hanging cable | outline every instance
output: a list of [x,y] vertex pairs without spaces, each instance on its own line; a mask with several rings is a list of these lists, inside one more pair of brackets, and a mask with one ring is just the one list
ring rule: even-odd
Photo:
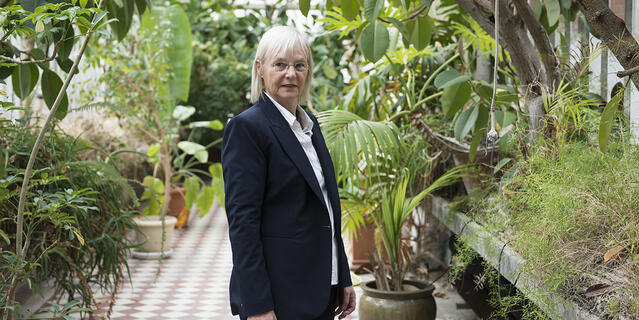
[[499,0],[495,0],[495,15],[494,13],[495,21],[495,32],[494,36],[495,42],[495,60],[493,74],[493,87],[492,98],[490,108],[491,127],[487,135],[487,140],[491,145],[490,164],[492,167],[493,163],[494,151],[495,143],[498,139],[499,135],[496,130],[495,119],[495,106],[497,86],[497,81],[499,58]]

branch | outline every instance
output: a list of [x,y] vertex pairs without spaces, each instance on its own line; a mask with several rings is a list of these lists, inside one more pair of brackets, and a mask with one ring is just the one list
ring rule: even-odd
[[[24,65],[49,62],[56,58],[57,50],[58,52],[60,42],[56,42],[54,46],[54,49],[51,56],[47,58],[39,60],[34,60],[26,61],[0,55],[0,59],[16,64],[20,65]],[[30,57],[34,58],[29,54],[31,53],[27,53]],[[48,51],[48,48],[44,51]],[[3,38],[2,42],[3,40],[4,42],[4,36]]]
[[628,70],[619,71],[617,72],[617,76],[621,78],[627,76],[632,75],[635,73],[639,72],[639,65]]
[[[423,138],[438,149],[460,154],[469,154],[470,150],[470,146],[465,143],[461,143],[452,138],[442,135],[431,128],[423,121],[422,112],[417,109],[415,109],[409,116],[412,125],[419,131]],[[477,153],[482,152],[490,152],[492,148],[497,149],[496,145],[495,147],[478,148]]]
[[467,12],[488,34],[494,34],[494,24],[487,19],[484,14],[476,5],[472,0],[455,0],[455,2]]
[[536,45],[547,73],[547,84],[551,87],[553,92],[556,90],[561,77],[558,57],[553,49],[545,29],[537,19],[532,9],[526,0],[513,0],[519,15],[523,21],[531,35]]
[[[412,13],[406,18],[400,20],[401,22],[405,22],[415,18],[416,17],[420,14],[426,9],[429,7],[425,5],[422,5]],[[378,17],[378,21],[379,20],[388,24],[390,24],[393,22],[382,17]]]
[[58,50],[58,46],[57,43],[54,47],[54,50],[51,56],[47,58],[39,60],[21,60],[8,57],[1,55],[0,54],[0,59],[5,60],[5,61],[19,65],[25,65],[32,64],[49,62],[55,59]]
[[[17,215],[16,238],[16,251],[18,263],[22,263],[25,258],[25,252],[27,248],[23,247],[23,243],[24,215],[24,210],[29,182],[32,171],[37,154],[42,145],[45,136],[55,116],[56,112],[62,101],[68,87],[76,72],[79,63],[83,55],[89,41],[94,31],[93,26],[87,33],[85,38],[65,81],[56,98],[48,116],[41,129],[31,152],[27,166],[25,170],[22,187],[21,188]],[[7,297],[10,304],[15,300],[15,291]],[[17,274],[12,280],[12,286],[16,287],[18,280]],[[104,0],[100,0],[98,8],[102,8]],[[9,318],[14,318],[12,313]]]
[[405,22],[409,20],[413,19],[423,12],[429,6],[423,5],[422,5],[415,11],[406,18],[401,20],[403,22]]
[[[625,70],[632,70],[639,65],[639,45],[628,29],[624,21],[615,15],[607,5],[602,0],[576,0],[574,2],[590,24],[601,37],[602,41],[617,59]],[[630,77],[636,87],[639,88],[639,73],[634,72]]]

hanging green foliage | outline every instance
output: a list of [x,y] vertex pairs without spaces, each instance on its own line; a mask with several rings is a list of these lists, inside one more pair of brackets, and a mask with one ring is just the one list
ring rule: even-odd
[[142,16],[142,27],[146,32],[153,33],[158,33],[164,43],[154,43],[155,50],[165,50],[166,60],[168,64],[170,76],[168,82],[158,88],[158,92],[161,97],[168,97],[182,101],[186,101],[188,97],[192,59],[192,42],[191,27],[187,16],[181,6],[176,5],[165,7],[156,6]]

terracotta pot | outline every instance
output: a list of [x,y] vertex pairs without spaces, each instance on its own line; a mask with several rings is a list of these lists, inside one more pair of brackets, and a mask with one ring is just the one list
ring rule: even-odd
[[168,205],[167,214],[176,218],[181,216],[184,210],[185,206],[185,196],[186,190],[183,188],[175,188],[170,190],[170,195],[171,197]]
[[404,286],[407,291],[387,291],[377,290],[375,281],[371,281],[366,283],[362,286],[363,294],[360,298],[359,307],[359,316],[361,320],[434,320],[436,317],[436,305],[433,295],[434,285],[417,281],[405,280]]
[[[146,252],[161,252],[162,246],[162,222],[159,216],[143,216],[134,218],[134,221],[140,230],[137,234],[136,239],[136,243],[144,243],[137,249]],[[164,230],[165,234],[164,251],[167,251],[171,248],[172,238],[174,227],[177,221],[177,218],[170,216],[166,216],[165,221]]]
[[374,237],[375,227],[373,223],[366,223],[366,225],[358,230],[357,235],[357,239],[352,232],[350,236],[351,246],[351,269],[355,270],[361,267],[362,265],[369,264],[369,254],[372,254],[373,250],[375,250],[375,241]]

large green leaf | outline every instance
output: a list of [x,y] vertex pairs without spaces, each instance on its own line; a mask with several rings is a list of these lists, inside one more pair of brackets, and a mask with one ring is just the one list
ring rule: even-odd
[[200,190],[200,185],[199,181],[197,177],[192,176],[192,177],[187,178],[184,183],[184,187],[186,191],[185,198],[185,202],[186,208],[190,209],[197,198]]
[[166,7],[156,6],[142,16],[142,27],[149,32],[161,32],[164,38],[166,49],[167,60],[169,64],[170,76],[166,88],[159,88],[159,94],[183,101],[187,100],[189,91],[191,67],[192,61],[192,45],[191,26],[187,16],[181,6],[177,5]]
[[178,143],[178,147],[186,153],[190,155],[193,155],[199,162],[203,163],[207,162],[208,158],[208,154],[205,147],[197,143],[195,143],[188,141],[182,141]]
[[20,4],[24,10],[31,12],[34,12],[35,8],[44,5],[45,5],[50,1],[42,0],[21,0]]
[[[44,51],[41,49],[36,47],[32,49],[29,53],[30,56],[35,60],[42,60],[46,58]],[[42,63],[37,63],[38,66],[44,70],[48,70],[49,68],[49,62],[40,62]]]
[[364,0],[364,12],[368,21],[372,23],[374,21],[376,21],[381,11],[384,6],[384,0]]
[[619,90],[615,96],[607,103],[601,116],[600,125],[598,136],[600,150],[603,152],[607,152],[609,143],[612,125],[614,121],[618,108],[619,104],[624,97],[625,90]]
[[477,119],[474,126],[473,132],[473,136],[471,142],[469,153],[469,157],[470,161],[473,161],[475,156],[482,137],[486,134],[487,130],[487,126],[489,118],[489,112],[488,108],[478,106],[479,111]]
[[[42,76],[42,80],[41,84],[43,97],[46,104],[49,109],[51,109],[62,87],[63,83],[59,76],[55,72],[48,70],[44,70]],[[59,106],[56,111],[55,117],[60,120],[64,118],[68,111],[68,100],[66,91]]]
[[517,118],[516,114],[512,112],[505,112],[497,110],[495,111],[495,115],[496,123],[497,123],[503,128],[515,122]]
[[553,26],[558,22],[561,11],[559,0],[545,0],[546,4],[546,8],[548,23],[549,26]]
[[117,36],[118,40],[123,40],[129,30],[131,26],[133,15],[135,2],[131,0],[124,1],[120,7],[116,0],[106,0],[106,8],[109,12],[109,19],[114,18],[118,20],[111,24],[112,28]]
[[474,106],[463,111],[457,119],[454,126],[454,132],[455,136],[458,141],[462,141],[463,139],[474,126],[477,119],[479,115],[479,106]]
[[135,2],[138,14],[142,15],[146,10],[148,6],[148,3],[146,3],[150,0],[135,0]]
[[350,21],[354,20],[359,10],[359,4],[357,0],[341,0],[340,5],[343,14],[346,19]]
[[12,76],[12,86],[15,94],[21,99],[25,99],[31,92],[34,88],[38,81],[39,74],[38,67],[34,64],[30,64],[26,65],[19,65],[15,67]]
[[411,20],[406,23],[406,26],[410,37],[409,42],[414,45],[417,50],[421,50],[425,48],[430,42],[434,25],[433,19],[428,16],[423,17],[419,17]]
[[310,9],[310,0],[300,0],[299,3],[299,8],[301,12],[306,17]]
[[467,75],[463,75],[454,69],[450,69],[441,73],[436,77],[434,82],[435,86],[439,89],[443,89],[450,86],[467,81],[472,78]]
[[200,210],[201,216],[205,214],[209,211],[215,197],[215,190],[210,186],[205,186],[201,188],[201,190],[200,194],[196,202],[196,208]]
[[472,89],[468,82],[464,82],[456,84],[447,87],[443,90],[443,94],[441,98],[442,110],[444,114],[448,116],[452,116],[457,113],[470,98]]
[[361,37],[361,44],[363,53],[365,58],[373,62],[377,62],[385,54],[389,44],[389,32],[385,25],[379,21],[375,21],[363,29]]
[[62,60],[66,60],[69,57],[75,42],[75,36],[73,27],[70,24],[67,29],[66,33],[60,44],[58,49],[58,53],[56,57]]
[[[0,52],[3,56],[12,57],[14,56],[14,51],[12,45],[8,42],[0,42]],[[0,67],[0,80],[4,80],[5,79],[12,74],[15,67],[16,66],[4,66]]]
[[185,106],[179,105],[174,108],[172,116],[177,120],[180,121],[184,121],[196,112],[195,108],[191,106]]

